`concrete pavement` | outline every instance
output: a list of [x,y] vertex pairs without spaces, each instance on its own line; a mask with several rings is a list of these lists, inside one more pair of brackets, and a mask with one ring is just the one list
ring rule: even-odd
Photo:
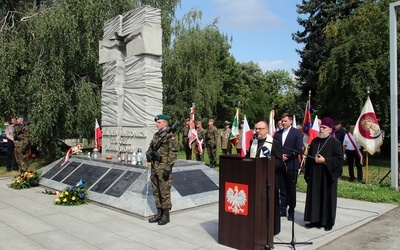
[[[91,203],[86,205],[69,207],[52,205],[56,196],[41,193],[43,188],[39,187],[23,190],[16,190],[8,188],[7,184],[11,182],[11,178],[0,178],[0,249],[110,249],[214,249],[231,249],[218,243],[218,204],[214,204],[178,212],[171,215],[171,222],[163,227],[149,223],[145,220],[117,211]],[[400,209],[394,205],[359,201],[339,198],[336,223],[332,231],[326,232],[322,229],[308,229],[304,227],[303,217],[305,194],[299,192],[295,216],[294,231],[294,237],[292,242],[292,223],[285,218],[282,218],[282,229],[280,234],[275,237],[274,242],[283,244],[275,244],[275,249],[292,249],[291,241],[296,249],[400,249],[399,230],[397,220],[400,214]],[[372,235],[383,235],[383,244],[370,246],[348,245],[352,242],[361,239],[365,245],[369,240],[376,242],[377,238]],[[303,246],[302,242],[313,242]]]

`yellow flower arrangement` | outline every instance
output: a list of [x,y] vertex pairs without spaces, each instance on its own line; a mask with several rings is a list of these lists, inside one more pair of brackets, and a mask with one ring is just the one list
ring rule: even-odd
[[68,206],[79,205],[83,204],[88,203],[88,196],[86,193],[87,188],[82,181],[81,179],[76,185],[72,187],[68,186],[63,190],[59,194],[58,198],[55,199],[54,204],[57,205],[66,205]]
[[39,185],[39,174],[35,171],[29,170],[29,171],[22,173],[19,175],[14,177],[14,178],[9,186],[10,188],[17,189],[22,189],[34,187]]

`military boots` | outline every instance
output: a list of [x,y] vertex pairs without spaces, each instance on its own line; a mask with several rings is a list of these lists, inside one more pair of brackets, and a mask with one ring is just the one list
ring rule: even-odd
[[157,208],[157,214],[152,217],[148,220],[150,224],[151,223],[155,223],[159,222],[162,217],[163,213],[162,214],[162,210],[161,208]]
[[158,222],[158,225],[164,225],[170,222],[169,213],[170,209],[164,209],[162,213],[162,217],[161,218]]

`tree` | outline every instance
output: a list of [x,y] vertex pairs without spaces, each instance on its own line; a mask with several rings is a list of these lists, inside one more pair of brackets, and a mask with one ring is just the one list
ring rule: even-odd
[[317,87],[319,76],[319,70],[322,65],[326,61],[330,54],[331,48],[327,45],[324,30],[327,25],[331,22],[345,18],[353,12],[362,1],[354,0],[303,0],[301,5],[297,5],[297,13],[303,16],[307,16],[307,18],[298,17],[298,23],[305,28],[303,31],[298,31],[292,35],[294,40],[298,43],[303,43],[304,45],[302,50],[298,49],[296,50],[299,54],[301,58],[298,70],[295,70],[295,74],[301,84],[300,88],[302,92],[301,98],[304,99],[308,96],[308,91],[311,90],[313,98],[318,97]]
[[164,86],[164,111],[182,121],[189,116],[189,109],[194,102],[196,106],[196,118],[210,118],[214,116],[216,112],[215,108],[221,93],[223,82],[223,67],[221,67],[230,56],[228,52],[230,47],[225,36],[221,35],[216,24],[216,19],[213,23],[203,26],[201,23],[201,11],[191,10],[181,20],[177,20],[172,34],[173,38],[170,52],[164,55],[163,88]]
[[0,33],[0,61],[4,67],[0,68],[0,103],[2,107],[3,117],[18,112],[24,112],[31,122],[31,131],[32,141],[43,149],[47,156],[54,157],[54,141],[61,138],[76,137],[83,133],[89,138],[94,138],[94,124],[95,118],[100,118],[100,97],[102,82],[101,67],[98,63],[98,41],[102,40],[104,23],[107,20],[132,9],[142,4],[153,4],[157,7],[162,6],[162,25],[166,32],[172,32],[168,28],[176,6],[181,1],[134,1],[128,0],[112,1],[108,0],[92,1],[68,0],[43,0],[41,1],[2,1]]
[[[317,89],[319,96],[318,108],[320,112],[330,114],[341,119],[343,124],[355,124],[366,99],[367,95],[366,86],[369,86],[371,90],[371,98],[382,128],[388,129],[390,125],[389,119],[390,109],[390,102],[388,98],[381,97],[388,97],[390,83],[389,46],[389,14],[388,16],[389,0],[375,2],[367,2],[362,4],[349,16],[345,19],[330,23],[326,28],[325,34],[326,34],[328,46],[332,47],[330,55],[325,63],[321,66],[319,83]],[[332,95],[339,92],[340,94]]]

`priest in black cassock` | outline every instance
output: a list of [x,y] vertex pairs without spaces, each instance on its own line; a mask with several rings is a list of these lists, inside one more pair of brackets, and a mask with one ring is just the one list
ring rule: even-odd
[[[280,147],[275,145],[279,145],[278,141],[276,141],[273,137],[268,134],[269,126],[268,128],[268,123],[264,121],[261,121],[256,124],[254,128],[255,132],[254,138],[250,141],[250,147],[246,155],[247,158],[263,158],[273,156],[277,157],[281,157],[282,153]],[[274,209],[274,235],[280,234],[281,226],[279,206],[279,192],[278,188],[279,186],[277,181],[276,174],[275,176]],[[275,165],[277,162],[275,160]],[[275,168],[276,171],[276,165]]]
[[308,154],[309,158],[307,159],[304,178],[307,183],[307,191],[305,209],[304,220],[311,222],[305,225],[307,228],[315,227],[324,227],[325,231],[330,231],[335,223],[337,203],[337,195],[338,179],[342,170],[342,158],[343,156],[341,143],[331,135],[333,127],[333,119],[326,117],[322,119],[319,132],[319,136],[312,141]]

